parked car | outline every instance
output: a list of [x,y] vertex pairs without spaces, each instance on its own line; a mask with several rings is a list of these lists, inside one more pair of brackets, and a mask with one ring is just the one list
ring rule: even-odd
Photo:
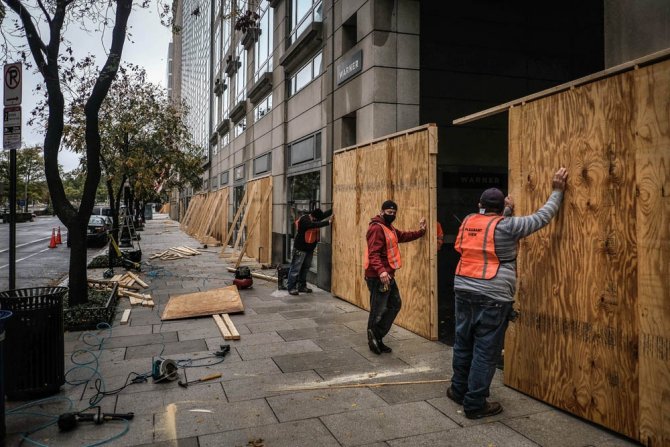
[[[87,246],[101,246],[105,245],[108,239],[108,233],[112,228],[112,219],[107,216],[94,215],[90,217],[87,228]],[[68,248],[70,246],[69,235],[69,231],[68,233],[67,244]]]

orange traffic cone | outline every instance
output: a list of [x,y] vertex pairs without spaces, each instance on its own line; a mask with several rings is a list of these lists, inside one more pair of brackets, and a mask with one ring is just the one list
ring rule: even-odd
[[49,244],[49,248],[56,248],[57,244],[56,243],[55,229],[53,227],[52,229],[52,234],[51,239]]
[[59,225],[57,230],[56,237],[56,243],[58,244],[62,244],[61,235],[61,230]]

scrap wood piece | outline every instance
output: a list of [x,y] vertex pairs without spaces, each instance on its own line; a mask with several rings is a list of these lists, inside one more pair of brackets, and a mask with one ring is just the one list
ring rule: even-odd
[[214,289],[203,292],[198,292],[171,297],[166,306],[161,319],[168,320],[197,317],[225,313],[235,313],[244,311],[244,306],[242,302],[236,286],[228,286],[222,288]]
[[131,309],[127,309],[125,310],[124,310],[120,323],[122,325],[128,324],[131,312]]
[[235,340],[239,340],[240,339],[240,335],[233,323],[228,314],[222,314],[221,317],[222,317],[224,322],[228,328],[230,332],[231,336],[231,339]]
[[224,322],[220,315],[212,315],[213,318],[220,332],[224,339],[224,340],[228,340],[232,339],[232,335],[228,328]]
[[148,284],[146,283],[133,273],[129,271],[125,274],[133,278],[135,282],[136,282],[140,285],[145,288],[148,288]]
[[142,305],[142,304],[144,300],[142,299],[131,296],[128,297],[131,305]]

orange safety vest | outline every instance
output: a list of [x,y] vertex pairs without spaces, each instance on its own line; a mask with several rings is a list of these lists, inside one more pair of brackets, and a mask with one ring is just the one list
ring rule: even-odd
[[[311,244],[319,241],[320,239],[320,228],[312,228],[314,229],[310,229],[306,230],[304,238],[306,243]],[[295,221],[296,231],[297,233],[299,229],[299,224],[300,218],[299,218]]]
[[480,279],[492,279],[497,273],[500,263],[495,251],[494,231],[497,225],[503,218],[502,216],[494,216],[479,214],[472,214],[465,219],[460,227],[456,242],[455,249],[460,253],[461,257],[456,269],[456,275],[461,276]]
[[[395,270],[401,269],[402,265],[398,243],[398,238],[394,228],[393,230],[377,222],[374,222],[370,224],[375,224],[380,225],[384,232],[387,250],[387,259],[391,267]],[[367,243],[366,244],[363,263],[366,270],[369,265],[369,255]]]

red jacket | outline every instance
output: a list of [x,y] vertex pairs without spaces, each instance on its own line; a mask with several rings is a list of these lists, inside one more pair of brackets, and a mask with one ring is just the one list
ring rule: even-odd
[[365,272],[365,278],[376,278],[384,272],[386,272],[393,277],[395,270],[389,264],[387,257],[387,253],[386,238],[384,234],[384,230],[378,225],[372,223],[379,223],[395,230],[398,238],[399,243],[409,242],[419,238],[425,234],[425,230],[411,231],[403,231],[396,229],[391,225],[386,225],[383,218],[379,216],[375,216],[371,220],[366,236],[369,256],[369,265]]

